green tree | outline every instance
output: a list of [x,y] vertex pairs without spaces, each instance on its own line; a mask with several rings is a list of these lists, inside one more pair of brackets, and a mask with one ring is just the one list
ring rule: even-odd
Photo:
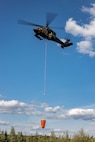
[[5,133],[5,142],[8,142],[8,135],[6,130]]
[[0,140],[0,141],[4,142],[5,138],[4,131],[1,131]]
[[55,142],[56,136],[54,131],[51,131],[50,140],[50,142]]
[[17,142],[24,142],[24,138],[22,134],[22,132],[18,132],[17,137]]
[[10,136],[10,142],[17,142],[17,137],[16,136],[14,127],[11,127]]
[[8,142],[8,138],[6,130],[5,133],[3,130],[0,135],[0,142]]
[[89,135],[86,134],[83,129],[81,129],[78,134],[74,135],[71,142],[90,142],[90,138]]

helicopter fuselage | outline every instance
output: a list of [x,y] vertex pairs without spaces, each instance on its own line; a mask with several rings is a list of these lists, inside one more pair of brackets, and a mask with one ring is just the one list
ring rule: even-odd
[[74,44],[70,42],[70,39],[68,39],[64,42],[62,41],[57,37],[55,32],[50,28],[49,29],[49,25],[55,17],[57,15],[55,14],[52,15],[51,13],[51,16],[54,16],[49,19],[47,19],[46,26],[41,25],[33,23],[23,20],[18,20],[18,23],[21,24],[32,26],[34,26],[38,27],[33,29],[36,37],[41,40],[44,39],[50,40],[56,42],[60,44],[62,48],[67,47],[72,45]]
[[45,26],[38,24],[33,23],[28,21],[19,19],[18,22],[20,24],[31,26],[35,26],[36,28],[33,29],[34,32],[36,37],[41,40],[44,39],[50,40],[56,42],[60,44],[62,48],[67,47],[72,45],[74,44],[70,42],[70,39],[66,39],[64,42],[61,40],[56,36],[56,32],[52,30],[49,26],[52,21],[54,20],[57,15],[56,13],[47,13],[46,24]]
[[42,38],[46,38],[45,39],[54,41],[60,44],[62,48],[72,45],[73,44],[69,42],[70,40],[71,39],[67,39],[66,42],[62,42],[58,37],[57,39],[56,33],[48,27],[46,26],[40,26],[42,27],[35,28],[33,29],[35,33],[35,35],[38,39],[42,40]]
[[[56,33],[52,30],[49,27],[43,26],[43,27],[38,27],[38,28],[35,28],[33,29],[35,33],[35,36],[41,39],[41,37],[49,40],[52,40],[56,38]],[[42,36],[40,37],[40,36]]]

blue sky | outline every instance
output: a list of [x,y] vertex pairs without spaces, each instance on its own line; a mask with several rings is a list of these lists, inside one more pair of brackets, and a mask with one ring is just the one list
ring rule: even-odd
[[[26,134],[35,133],[36,131],[41,134],[43,131],[40,127],[39,119],[45,118],[47,121],[46,127],[44,131],[45,134],[49,134],[53,130],[55,131],[56,135],[64,132],[65,131],[69,131],[69,133],[73,134],[77,132],[82,128],[89,134],[93,134],[95,131],[95,83],[95,41],[95,4],[94,0],[70,0],[55,0],[54,2],[50,0],[34,0],[19,0],[14,1],[12,0],[3,0],[0,4],[0,71],[0,129],[9,131],[12,125],[15,127],[16,131],[21,131]],[[54,29],[58,37],[62,40],[68,37],[69,35],[74,45],[70,47],[63,49],[58,45],[52,41],[38,40],[34,35],[33,29],[34,27],[17,24],[18,19],[23,19],[37,24],[46,25],[46,13],[48,12],[57,13],[58,15],[50,25],[52,27],[63,27],[63,30]],[[44,96],[44,69],[45,55],[46,44],[47,42],[46,79],[46,96]]]

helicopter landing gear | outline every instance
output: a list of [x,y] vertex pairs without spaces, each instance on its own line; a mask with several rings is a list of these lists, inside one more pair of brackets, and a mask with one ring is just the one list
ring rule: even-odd
[[36,34],[35,33],[35,37],[36,37],[41,40],[42,40],[42,38]]

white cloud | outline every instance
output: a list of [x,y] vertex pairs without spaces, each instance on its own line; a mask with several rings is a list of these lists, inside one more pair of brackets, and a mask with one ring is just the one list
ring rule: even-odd
[[0,119],[0,125],[9,125],[10,123],[6,121],[1,121]]
[[78,24],[73,18],[69,18],[67,22],[66,23],[66,27],[65,28],[66,32],[68,32],[74,35],[75,36],[81,36],[82,37],[91,39],[91,38],[95,37],[95,29],[94,31],[95,27],[95,19],[92,19],[89,24],[85,24],[81,26],[79,25]]
[[82,108],[78,108],[70,109],[68,110],[63,108],[63,106],[56,106],[52,107],[45,103],[39,104],[39,106],[35,104],[36,105],[32,104],[29,104],[15,100],[7,101],[1,100],[0,103],[0,113],[5,114],[23,114],[27,115],[40,116],[45,116],[45,118],[52,119],[68,119],[72,118],[73,119],[90,120],[95,120],[95,109],[91,108],[92,109]]
[[93,46],[93,39],[95,39],[95,3],[90,6],[93,6],[89,8],[85,7],[82,7],[82,11],[85,12],[87,12],[93,16],[90,20],[91,21],[87,24],[79,25],[76,20],[72,19],[74,18],[69,18],[67,22],[66,21],[66,25],[65,28],[66,32],[70,33],[75,36],[77,36],[83,38],[83,40],[78,42],[77,43],[77,51],[80,53],[87,54],[91,57],[94,57],[95,56],[95,52]]
[[85,54],[89,54],[90,57],[94,57],[95,55],[94,49],[92,47],[92,43],[89,39],[88,41],[86,40],[78,42],[77,43],[77,51],[80,53]]
[[30,104],[26,104],[26,103],[15,100],[8,101],[0,100],[0,113],[4,113],[15,114],[27,114],[40,115],[41,113],[42,112],[38,111],[36,107],[34,106],[36,105]]
[[95,120],[95,110],[93,109],[84,109],[80,108],[77,108],[69,110],[67,116],[74,117],[72,118],[77,119],[90,120]]
[[[8,101],[4,100],[0,100],[0,114],[4,120],[0,120],[1,131],[5,126],[5,130],[10,129],[9,127],[13,126],[17,129],[15,130],[21,131],[28,134],[29,132],[32,133],[36,133],[36,131],[42,134],[42,130],[40,126],[40,120],[41,118],[45,118],[47,120],[46,125],[45,131],[48,135],[51,132],[53,127],[56,133],[59,134],[63,131],[63,128],[64,124],[66,128],[67,126],[67,124],[64,123],[66,122],[71,124],[70,125],[74,125],[70,123],[72,122],[73,120],[74,124],[82,121],[81,126],[79,124],[79,129],[81,128],[83,123],[89,123],[89,125],[95,122],[95,105],[93,104],[94,105],[78,108],[72,108],[68,109],[62,106],[54,105],[56,106],[50,106],[49,104],[45,103],[38,104],[30,103],[21,102],[17,100],[12,100]],[[60,130],[56,131],[56,129],[59,129],[60,127]],[[68,124],[68,128],[66,129],[69,129],[69,124]],[[58,123],[55,125],[56,121]],[[15,119],[18,118],[20,119]],[[6,115],[6,119],[5,117]],[[63,126],[61,126],[62,124]],[[75,120],[77,121],[74,121]],[[83,127],[84,129],[84,126]]]
[[54,113],[58,111],[59,109],[60,111],[60,106],[57,106],[53,107],[46,107],[44,110],[47,112],[54,112]]
[[84,6],[82,7],[82,11],[85,12],[89,13],[90,15],[94,17],[95,15],[95,3],[91,4],[91,6],[92,7],[88,8]]
[[74,35],[75,36],[81,35],[82,33],[82,27],[78,25],[76,21],[74,20],[72,19],[74,18],[69,18],[67,22],[66,23],[66,27],[65,28],[66,32],[68,32]]
[[41,103],[40,106],[41,104],[41,108],[49,107],[48,106],[48,104],[46,103]]

